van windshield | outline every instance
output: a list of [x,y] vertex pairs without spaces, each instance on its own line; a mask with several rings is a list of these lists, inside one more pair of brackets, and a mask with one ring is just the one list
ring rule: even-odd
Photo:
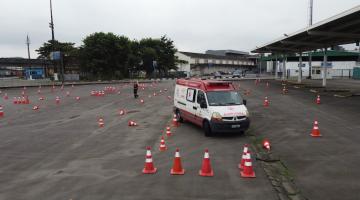
[[206,92],[209,105],[210,106],[218,106],[237,105],[242,105],[243,103],[243,101],[239,93],[235,91],[215,91],[211,92]]

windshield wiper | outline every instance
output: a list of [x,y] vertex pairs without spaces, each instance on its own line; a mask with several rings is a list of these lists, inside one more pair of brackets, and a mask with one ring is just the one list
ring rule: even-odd
[[226,103],[226,105],[241,105],[241,103],[237,103],[231,102],[233,103]]

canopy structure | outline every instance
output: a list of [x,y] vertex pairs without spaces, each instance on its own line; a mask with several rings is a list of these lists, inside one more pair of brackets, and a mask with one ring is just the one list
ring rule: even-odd
[[251,52],[256,53],[273,53],[302,52],[309,51],[317,49],[326,48],[333,46],[354,43],[358,43],[360,39],[360,5],[351,9],[332,17],[317,23],[313,25],[303,29],[291,34],[286,34],[281,38],[274,41],[270,42],[251,51]]
[[[359,46],[360,34],[360,5],[344,12],[303,29],[291,34],[284,34],[284,36],[274,41],[268,43],[251,51],[254,53],[272,53],[276,55],[280,54],[284,55],[289,54],[299,53],[299,69],[298,82],[300,83],[302,79],[302,52],[311,51],[319,49],[324,49],[323,68],[323,86],[326,87],[327,61],[327,48],[337,45],[341,45],[355,43]],[[286,58],[283,67],[286,72]],[[311,55],[310,57],[309,65],[311,69]],[[285,79],[285,73],[283,73],[283,79]]]

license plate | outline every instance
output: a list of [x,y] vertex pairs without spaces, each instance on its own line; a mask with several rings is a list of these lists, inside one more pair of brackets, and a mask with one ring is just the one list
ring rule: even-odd
[[231,128],[240,128],[240,125],[231,125]]

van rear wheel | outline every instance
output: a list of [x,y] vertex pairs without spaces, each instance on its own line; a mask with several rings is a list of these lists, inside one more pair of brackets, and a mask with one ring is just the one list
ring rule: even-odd
[[203,124],[204,133],[206,137],[211,137],[212,135],[212,133],[210,125],[208,121],[204,121]]
[[184,120],[183,119],[181,116],[180,111],[178,110],[176,110],[176,114],[175,112],[176,116],[176,118],[178,122],[183,123]]

